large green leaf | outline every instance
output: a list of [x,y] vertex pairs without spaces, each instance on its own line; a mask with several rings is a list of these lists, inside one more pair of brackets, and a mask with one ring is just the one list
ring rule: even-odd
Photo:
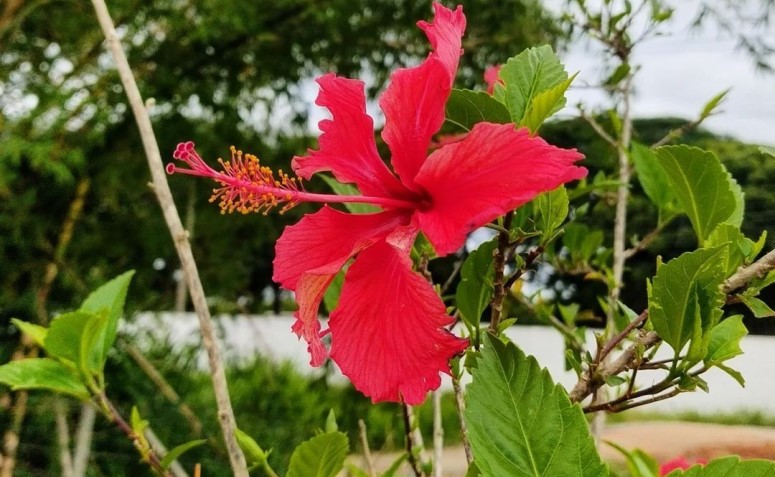
[[727,221],[734,223],[742,216],[742,195],[738,193],[739,188],[717,157],[712,153],[697,148],[685,146],[664,146],[655,150],[657,160],[666,172],[671,187],[675,194],[682,211],[688,215],[701,245],[718,224]]
[[686,253],[659,267],[650,291],[649,302],[649,316],[655,330],[678,354],[690,340],[694,340],[696,346],[703,346],[703,335],[717,323],[721,313],[720,307],[724,296],[719,287],[725,276],[724,271],[727,249],[723,246],[710,249],[702,249]]
[[657,161],[654,151],[650,148],[634,141],[631,147],[631,158],[637,173],[637,177],[645,193],[649,198],[658,208],[660,221],[662,220],[677,208],[675,195],[671,187],[667,174]]
[[107,356],[108,351],[114,343],[116,338],[119,320],[122,314],[129,285],[135,272],[131,270],[120,275],[101,286],[91,293],[81,305],[80,310],[94,314],[104,313],[107,320],[103,332],[103,336],[93,342],[99,349],[100,358],[103,363]]
[[294,451],[291,457],[287,477],[335,477],[342,468],[349,448],[347,436],[340,432],[332,432],[318,435],[300,444]]
[[456,301],[458,309],[466,322],[472,329],[478,329],[481,315],[488,305],[494,289],[493,281],[493,254],[497,246],[497,238],[482,244],[467,257],[461,268],[461,280],[456,291]]
[[755,245],[753,241],[745,237],[738,227],[728,223],[721,223],[709,235],[705,244],[708,247],[713,247],[721,245],[725,245],[728,250],[725,265],[725,274],[728,276],[735,272],[740,265],[744,264],[748,256],[752,251]]
[[48,331],[47,328],[31,323],[12,318],[11,321],[21,332],[32,338],[35,343],[45,349],[44,346],[45,338]]
[[495,98],[506,106],[509,112],[512,122],[521,126],[525,124],[526,116],[534,98],[543,92],[551,89],[567,80],[568,75],[559,59],[549,45],[539,47],[529,48],[518,55],[508,60],[500,69],[499,78],[502,82],[495,85],[494,94]]
[[487,477],[560,476],[589,477],[604,477],[609,473],[597,451],[580,407],[571,403],[565,390],[553,382],[547,370],[541,369],[534,357],[528,357],[512,343],[505,344],[492,335],[487,335],[482,355],[473,371],[473,381],[467,389],[465,419],[474,456],[482,475]]
[[763,460],[751,460],[741,461],[739,457],[735,456],[731,456],[712,460],[704,466],[694,466],[686,471],[676,470],[666,475],[669,477],[770,477],[775,475],[775,461]]
[[89,323],[96,315],[92,313],[84,311],[75,311],[59,315],[53,319],[46,335],[44,342],[44,346],[48,354],[52,357],[66,361],[80,367],[82,360],[82,351],[81,349],[82,339]]
[[30,389],[42,389],[73,396],[81,400],[88,400],[90,395],[86,387],[69,367],[52,359],[46,358],[35,358],[15,361],[0,366],[0,382],[10,386],[13,390]]
[[453,89],[447,102],[445,112],[446,120],[468,131],[472,129],[474,125],[480,122],[486,122],[504,124],[511,122],[511,118],[508,111],[505,106],[486,92],[480,91]]
[[532,100],[525,115],[522,125],[526,126],[533,134],[537,133],[544,121],[563,108],[566,103],[565,93],[572,82],[578,73],[550,88],[537,94]]
[[535,207],[538,212],[537,225],[542,234],[544,239],[551,237],[555,229],[559,227],[568,215],[569,207],[569,201],[567,193],[564,186],[560,186],[554,190],[542,193],[534,201]]

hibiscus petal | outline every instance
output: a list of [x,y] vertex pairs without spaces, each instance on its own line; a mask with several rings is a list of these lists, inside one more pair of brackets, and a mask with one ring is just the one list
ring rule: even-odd
[[329,322],[331,334],[331,356],[355,387],[376,402],[385,401],[403,401],[412,405],[421,403],[429,390],[436,390],[441,383],[439,372],[449,373],[449,359],[466,348],[467,340],[457,338],[443,328],[454,321],[446,314],[445,306],[430,284],[420,275],[412,270],[408,253],[384,241],[380,241],[361,252],[347,271],[338,306],[331,315]]
[[390,84],[381,97],[379,103],[386,117],[386,123],[382,133],[383,138],[391,150],[393,168],[407,187],[414,189],[413,179],[425,159],[431,138],[440,128],[444,120],[444,107],[449,96],[461,53],[461,39],[466,23],[461,6],[453,11],[434,3],[435,14],[434,23],[419,22],[418,24],[425,32],[434,50],[422,64],[413,68],[396,70],[391,76]]
[[468,233],[501,215],[531,200],[541,192],[552,190],[564,183],[585,177],[588,170],[573,164],[584,157],[579,152],[551,146],[539,137],[531,137],[527,129],[514,130],[513,125],[499,125],[479,122],[463,140],[443,147],[430,155],[415,178],[415,182],[421,186],[429,197],[430,207],[415,213],[414,221],[441,255],[456,251],[462,246]]
[[292,330],[308,342],[313,366],[319,366],[324,361],[326,353],[321,340],[320,325],[317,319],[318,308],[325,292],[334,277],[349,259],[363,249],[383,238],[408,221],[406,216],[396,212],[385,212],[373,214],[349,214],[324,206],[320,211],[305,216],[297,224],[287,227],[276,243],[273,280],[285,288],[295,291],[299,308],[295,315],[297,319]]
[[338,77],[330,73],[320,77],[316,80],[321,89],[315,103],[329,109],[333,119],[324,119],[319,122],[319,127],[322,133],[319,139],[320,150],[316,151],[310,150],[307,156],[293,158],[292,167],[298,175],[308,180],[315,173],[322,171],[331,171],[339,182],[355,183],[363,194],[381,196],[401,194],[406,191],[379,156],[375,143],[373,120],[366,112],[364,86],[362,81]]

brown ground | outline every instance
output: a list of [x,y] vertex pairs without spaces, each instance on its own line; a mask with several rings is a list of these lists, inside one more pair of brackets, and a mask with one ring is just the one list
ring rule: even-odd
[[[731,426],[712,424],[681,422],[637,422],[622,424],[610,425],[603,434],[603,439],[614,442],[627,449],[638,448],[653,456],[659,461],[665,461],[681,455],[691,459],[696,458],[710,459],[731,454],[746,458],[762,458],[775,460],[775,428],[744,426]],[[445,477],[464,477],[467,467],[463,447],[450,447],[445,450],[443,468]],[[622,461],[621,455],[609,446],[603,445],[601,452],[604,459],[613,462]],[[374,455],[378,469],[385,469],[398,454]],[[354,457],[353,461],[358,465],[363,466],[362,458]],[[411,473],[400,473],[400,477],[409,476]]]

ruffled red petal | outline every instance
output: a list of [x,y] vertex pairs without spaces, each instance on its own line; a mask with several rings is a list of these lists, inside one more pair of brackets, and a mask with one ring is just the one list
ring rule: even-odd
[[338,306],[328,321],[331,333],[331,357],[356,388],[375,401],[403,401],[412,405],[421,403],[429,390],[436,390],[440,384],[440,372],[449,373],[449,359],[466,348],[467,340],[457,338],[443,328],[454,321],[446,314],[445,306],[430,284],[420,275],[412,270],[408,253],[385,241],[380,241],[360,253],[347,271]]
[[305,216],[295,225],[286,228],[276,245],[276,254],[273,264],[273,280],[285,288],[295,291],[299,309],[295,314],[297,321],[292,330],[308,342],[313,366],[321,365],[327,355],[321,341],[320,326],[317,316],[320,303],[325,292],[334,277],[349,259],[360,251],[386,236],[408,221],[407,217],[397,212],[385,212],[374,214],[347,214],[325,206],[320,211]]
[[310,150],[307,156],[293,158],[292,167],[299,176],[308,179],[315,173],[322,171],[331,171],[338,181],[356,184],[363,195],[374,196],[401,196],[406,190],[379,157],[375,143],[373,120],[366,112],[364,86],[362,81],[338,77],[333,74],[326,74],[316,80],[321,89],[315,104],[329,109],[333,119],[324,119],[319,122],[319,127],[322,133],[319,139],[320,149],[316,151]]
[[540,193],[554,189],[564,183],[585,177],[587,173],[585,168],[573,164],[584,157],[575,150],[566,150],[549,145],[539,137],[531,137],[527,129],[514,130],[513,125],[499,125],[488,123],[479,123],[459,142],[442,147],[430,155],[415,178],[415,182],[422,187],[430,199],[431,207],[415,212],[414,221],[441,255],[456,251],[462,246],[469,232],[531,200]]
[[417,67],[397,70],[392,74],[390,84],[381,97],[379,103],[386,117],[386,123],[382,133],[383,138],[391,150],[393,168],[407,187],[414,189],[413,179],[426,157],[431,138],[440,128],[444,120],[444,109],[451,90],[461,53],[461,39],[466,23],[461,6],[454,11],[434,3],[435,15],[433,24],[422,22],[417,24],[425,31],[434,50],[424,62]]

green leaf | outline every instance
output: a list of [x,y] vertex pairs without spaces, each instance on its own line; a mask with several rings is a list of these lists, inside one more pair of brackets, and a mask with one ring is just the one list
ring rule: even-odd
[[116,338],[119,320],[122,314],[129,285],[135,272],[131,270],[120,275],[101,286],[90,294],[82,304],[79,310],[95,314],[105,313],[107,319],[102,337],[94,342],[99,348],[100,361],[104,363],[108,352],[114,343]]
[[620,83],[630,72],[632,67],[627,63],[622,63],[615,69],[609,77],[605,80],[604,85],[611,87],[613,87]]
[[726,246],[709,249],[702,249],[686,253],[659,267],[653,282],[649,296],[649,317],[656,331],[678,354],[691,339],[696,346],[703,346],[703,335],[717,323],[721,313],[720,307],[724,299],[724,294],[720,291],[719,286],[725,277],[723,266],[726,260]]
[[12,318],[11,321],[21,332],[27,335],[39,346],[45,350],[44,344],[46,335],[48,331],[47,328],[31,323]]
[[400,469],[401,465],[404,461],[408,459],[408,453],[402,453],[396,458],[386,471],[382,473],[380,477],[394,477]]
[[84,311],[75,311],[59,315],[53,319],[47,333],[44,343],[44,347],[50,356],[72,363],[77,366],[82,368],[81,349],[82,338],[89,323],[97,315]]
[[753,296],[749,296],[745,294],[740,294],[742,295],[738,295],[741,301],[749,308],[756,318],[773,317],[775,316],[775,312],[763,301]]
[[468,131],[472,129],[475,124],[482,122],[486,122],[504,124],[511,122],[511,118],[508,111],[505,106],[486,92],[467,90],[453,89],[447,102],[445,112],[446,120]]
[[604,441],[609,445],[621,453],[625,458],[630,475],[630,477],[659,477],[659,463],[652,457],[639,449],[628,451],[624,448],[610,441]]
[[569,205],[568,195],[564,186],[559,186],[558,188],[541,194],[534,200],[535,206],[538,212],[537,225],[545,241],[552,236],[553,232],[560,226],[568,215]]
[[729,276],[737,270],[740,265],[743,265],[754,246],[754,242],[743,235],[739,228],[728,223],[722,223],[715,228],[708,237],[706,244],[707,247],[715,247],[721,245],[725,245],[728,251],[727,258],[725,262],[725,275]]
[[[335,194],[340,195],[362,195],[356,186],[351,184],[341,183],[332,177],[325,175],[321,175],[322,178]],[[349,211],[355,214],[362,214],[378,212],[382,209],[378,207],[370,204],[362,203],[344,203],[345,208]]]
[[730,188],[733,194],[735,202],[735,208],[731,216],[724,221],[739,227],[741,226],[743,221],[745,204],[744,195],[742,188],[736,180],[729,175],[728,176]]
[[333,409],[330,409],[326,419],[325,428],[325,432],[330,433],[335,432],[339,430],[337,421],[335,413]]
[[199,446],[207,442],[207,439],[200,439],[196,440],[193,440],[183,444],[177,446],[167,452],[160,462],[162,468],[166,470],[171,466],[173,462],[179,458],[184,453],[191,449]]
[[712,460],[703,466],[697,465],[685,471],[680,470],[676,470],[666,475],[669,477],[767,477],[775,475],[775,461],[763,460],[750,460],[742,461],[738,456],[731,456]]
[[470,464],[470,465],[466,473],[465,477],[478,477],[482,475],[475,461]]
[[294,451],[291,457],[287,477],[335,477],[342,468],[349,448],[347,436],[340,432],[336,432],[318,435],[300,444]]
[[512,343],[505,344],[488,333],[477,367],[473,371],[473,382],[467,387],[465,421],[468,426],[471,447],[481,474],[486,477],[558,476],[595,477],[608,476],[608,471],[599,456],[580,407],[571,403],[565,390],[553,382],[548,372],[540,367],[534,357],[528,357]]
[[339,271],[329,285],[325,292],[323,299],[326,308],[329,314],[337,307],[342,288],[344,281],[345,271],[344,269]]
[[655,153],[652,149],[637,142],[633,142],[631,148],[631,158],[637,173],[637,177],[645,193],[653,203],[658,207],[660,222],[668,215],[677,209],[676,198],[671,187],[667,174],[657,161]]
[[656,158],[665,171],[682,211],[687,214],[697,235],[700,245],[704,244],[705,240],[718,224],[728,221],[734,224],[743,207],[738,203],[741,199],[735,191],[736,184],[716,156],[712,153],[688,146],[665,146],[656,149]]
[[461,280],[456,291],[456,304],[463,318],[470,327],[478,329],[482,313],[488,305],[493,293],[493,254],[497,246],[497,238],[482,244],[467,257],[461,268]]
[[541,93],[554,87],[568,79],[568,75],[559,59],[549,45],[539,47],[529,48],[506,62],[499,71],[499,78],[502,82],[495,85],[494,94],[495,98],[506,106],[509,112],[511,121],[520,126],[525,125],[525,119],[533,99]]
[[0,366],[0,382],[10,386],[12,390],[33,389],[40,389],[52,391],[58,393],[70,395],[80,400],[89,400],[90,394],[86,387],[69,367],[52,359],[46,358],[35,358],[15,361]]
[[714,114],[715,110],[723,101],[730,90],[726,89],[715,96],[705,104],[701,112],[699,117],[699,121],[703,121],[713,114]]
[[565,93],[572,82],[578,74],[578,72],[560,83],[536,95],[531,102],[522,124],[528,128],[535,135],[544,121],[563,108],[566,103]]
[[236,435],[237,441],[246,458],[247,463],[250,467],[261,465],[266,462],[269,452],[265,452],[253,438],[243,431],[239,429],[236,429]]
[[711,329],[707,353],[704,360],[707,365],[712,366],[728,360],[743,353],[740,347],[740,342],[743,337],[747,335],[748,331],[744,324],[742,315],[735,315],[724,320]]

